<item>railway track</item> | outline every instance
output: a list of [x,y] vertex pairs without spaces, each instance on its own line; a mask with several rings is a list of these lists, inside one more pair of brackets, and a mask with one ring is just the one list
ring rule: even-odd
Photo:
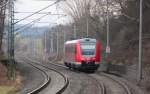
[[44,76],[45,80],[44,83],[40,85],[40,86],[29,92],[26,93],[29,94],[37,94],[38,93],[48,86],[48,83],[49,85],[51,80],[48,74],[46,73],[48,72],[46,72],[35,65],[31,63],[27,62],[25,62],[39,70],[40,71],[46,76]]
[[[83,75],[86,76],[91,80],[93,81],[91,82],[95,82],[93,83],[97,84],[98,91],[96,91],[97,93],[95,94],[106,94],[105,90],[106,92],[106,90],[103,82],[101,81],[99,81],[93,77],[85,74]],[[51,61],[49,62],[50,64],[58,67],[64,68],[66,68],[64,69],[69,68],[67,67],[62,64],[53,63],[56,61]],[[39,60],[38,59],[38,61],[39,61]],[[51,62],[52,63],[50,63],[50,62]]]
[[97,82],[96,84],[98,84],[99,92],[99,94],[106,94],[106,88],[103,82],[98,80],[98,79],[95,78],[89,75],[87,76],[89,77]]
[[[62,76],[65,82],[64,85],[62,86],[63,87],[56,91],[56,94],[60,94],[63,93],[67,87],[69,83],[69,81],[68,78],[65,75],[53,68],[51,68],[41,64],[43,64],[37,63],[37,61],[34,61],[28,58],[27,58],[25,60],[28,60],[29,62],[32,62],[32,63],[30,63],[33,66],[37,67],[37,66],[41,66],[44,67],[46,69],[50,70],[50,71],[53,71],[57,73]],[[38,89],[32,90],[35,91],[33,93],[32,92],[27,94],[37,94],[36,92],[40,92],[42,89],[46,88],[46,86],[44,86]],[[35,92],[35,93],[34,93]]]
[[103,73],[100,74],[104,76],[105,76],[110,79],[117,83],[123,88],[124,88],[125,92],[125,94],[132,94],[132,92],[126,83],[123,82],[116,77],[114,78],[110,75]]
[[113,77],[115,76],[104,73],[100,73],[102,74],[92,74],[90,75],[98,79],[104,83],[104,87],[108,87],[106,88],[104,89],[106,90],[104,94],[133,94],[130,87],[124,82],[119,79],[118,77]]
[[[121,94],[132,94],[132,92],[126,83],[123,82],[116,77],[114,78],[115,77],[111,77],[113,76],[105,73],[102,73],[98,76],[106,76],[104,77],[108,78],[118,84],[123,88],[124,92],[124,93]],[[107,94],[107,90],[105,84],[106,83],[102,81],[98,81],[98,79],[93,78],[95,77],[90,76],[92,79],[97,80],[98,83],[100,87],[99,87],[101,91],[100,90],[100,94]],[[55,63],[55,64],[51,62],[52,65],[64,68],[68,68],[67,67],[61,64],[59,64]],[[49,61],[49,63],[50,63],[50,62]],[[98,75],[98,74],[97,73],[97,75]]]
[[[98,74],[97,73],[93,75],[102,76],[103,76],[108,79],[114,83],[118,84],[119,87],[122,88],[122,93],[120,94],[137,94],[135,93],[131,92],[134,90],[130,90],[132,89],[125,83],[127,82],[122,81],[119,79],[117,78],[119,77],[114,77],[114,76],[109,74],[103,73]],[[90,79],[96,80],[97,84],[99,84],[99,87],[98,87],[100,90],[99,94],[111,94],[110,91],[109,93],[106,84],[105,86],[105,81],[104,81],[101,79],[96,78],[90,75],[91,74],[86,74],[90,77],[92,78]],[[58,67],[65,68],[69,68],[67,67],[62,64],[54,63],[49,61],[50,64]],[[115,93],[111,93],[113,94],[115,94]]]

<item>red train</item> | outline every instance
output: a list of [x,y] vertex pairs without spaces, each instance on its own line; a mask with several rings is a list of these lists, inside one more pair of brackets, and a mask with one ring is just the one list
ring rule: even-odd
[[69,41],[67,41],[64,46],[64,63],[67,67],[75,69],[82,69],[95,70],[99,67],[100,57],[100,45],[98,41],[98,40],[90,38],[82,38],[84,39],[80,39]]

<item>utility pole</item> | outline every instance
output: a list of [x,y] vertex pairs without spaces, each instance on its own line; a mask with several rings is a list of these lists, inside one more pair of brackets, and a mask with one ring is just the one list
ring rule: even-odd
[[90,36],[89,35],[89,12],[88,14],[89,10],[89,4],[87,7],[87,12],[86,10],[87,15],[86,20],[87,18],[86,23],[87,27],[86,25],[87,28],[87,36],[86,37]]
[[44,59],[46,63],[47,57],[47,32],[45,30],[44,35]]
[[142,78],[142,22],[143,24],[142,20],[143,22],[142,18],[143,14],[142,16],[143,12],[142,9],[143,11],[143,0],[140,0],[140,17],[139,30],[139,59],[138,66],[139,64],[138,73],[138,82],[140,82]]
[[13,0],[9,0],[9,5],[8,3],[9,7],[8,5],[9,9],[8,25],[9,23],[8,28],[8,45],[7,43],[8,47],[8,51],[7,49],[8,55],[8,66],[7,75],[8,79],[14,79],[15,77],[15,68],[14,53],[14,1]]
[[109,38],[109,31],[110,33],[109,26],[109,9],[108,5],[109,7],[108,3],[109,5],[108,0],[107,1],[107,39],[106,50],[106,54],[109,54],[110,53],[110,49]]
[[[57,52],[56,53],[58,57],[59,53],[59,37],[58,39],[59,35],[58,37],[59,33],[58,35],[59,30],[59,26],[58,29],[56,30],[57,36]],[[59,5],[57,3],[56,8],[57,14],[60,14],[59,13],[58,8]],[[58,18],[59,20],[59,15],[58,16],[57,23],[59,25]]]
[[109,4],[108,0],[107,1],[107,16],[106,14],[107,20],[106,26],[107,34],[106,38],[107,37],[106,43],[107,41],[106,45],[106,49],[105,60],[106,64],[105,62],[106,65],[105,70],[108,71],[109,71],[110,58],[109,57],[110,53],[110,49],[109,38]]
[[47,45],[46,43],[48,42],[46,41],[47,37],[46,34],[47,34],[45,30],[44,35],[44,50],[45,54],[47,51],[47,47],[46,49]]
[[64,44],[66,41],[66,32],[67,31],[63,30],[64,36]]
[[[32,45],[33,49],[33,57],[35,57],[35,39],[33,35],[32,38],[32,43],[33,47]],[[33,32],[35,32],[34,30]]]
[[30,51],[30,55],[32,55],[32,38],[30,30],[29,33],[29,41]]
[[[38,43],[37,45],[38,38],[36,38],[35,43],[35,49],[36,47],[35,52],[35,58],[37,55],[37,49],[39,52],[38,47]],[[36,31],[38,34],[38,27],[36,27]]]
[[53,53],[53,32],[51,30],[51,53]]
[[76,24],[74,22],[74,39],[76,39]]
[[30,47],[30,33],[31,32],[27,31],[27,35],[28,47],[28,53],[26,53],[30,55],[30,50],[31,52]]
[[59,53],[59,32],[58,34],[59,30],[59,27],[57,30],[57,57]]
[[[34,33],[30,32],[31,44],[31,56],[35,55],[34,54],[34,43],[33,38],[33,34]],[[34,27],[34,26],[33,25],[33,27]]]

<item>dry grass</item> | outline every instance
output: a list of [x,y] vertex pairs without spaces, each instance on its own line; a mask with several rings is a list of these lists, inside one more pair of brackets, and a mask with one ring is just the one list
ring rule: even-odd
[[20,72],[16,72],[16,79],[14,80],[8,80],[6,76],[6,71],[7,71],[5,67],[6,66],[3,66],[0,62],[0,94],[15,94],[18,89],[19,89],[21,82],[21,77],[19,73]]
[[15,94],[16,88],[12,86],[0,86],[0,94]]

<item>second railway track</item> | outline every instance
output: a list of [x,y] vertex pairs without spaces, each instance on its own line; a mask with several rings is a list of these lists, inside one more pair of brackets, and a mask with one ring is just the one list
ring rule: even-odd
[[[43,69],[39,68],[42,67],[48,70],[53,71],[61,76],[63,79],[60,80],[64,80],[64,83],[62,87],[61,88],[57,88],[57,92],[56,90],[55,93],[52,93],[50,90],[48,94],[60,94],[64,92],[67,87],[69,83],[69,81],[67,77],[65,75],[53,68],[48,67],[43,65],[39,63],[36,62],[38,61],[34,61],[28,58],[25,58],[22,60],[26,61],[31,65],[39,69],[44,72]],[[46,88],[50,81],[50,78],[47,84],[46,82],[46,85],[42,85],[39,87],[35,89],[28,93],[29,94],[38,94],[36,93],[43,94],[41,92]],[[49,76],[46,77],[51,78]],[[46,94],[45,92],[44,94]]]
[[101,81],[103,84],[104,82],[105,92],[104,94],[132,94],[132,91],[131,91],[129,86],[125,83],[123,82],[119,79],[117,78],[119,77],[115,77],[115,78],[111,76],[113,75],[104,74],[106,73],[103,73],[99,74],[91,74],[89,75],[95,78],[100,80],[98,81]]
[[48,86],[49,83],[50,85],[50,80],[51,80],[47,73],[43,70],[39,68],[33,64],[28,62],[28,64],[29,64],[42,72],[45,76],[46,81],[44,81],[44,83],[40,86],[36,88],[33,90],[32,90],[26,94],[37,94],[38,93]]

